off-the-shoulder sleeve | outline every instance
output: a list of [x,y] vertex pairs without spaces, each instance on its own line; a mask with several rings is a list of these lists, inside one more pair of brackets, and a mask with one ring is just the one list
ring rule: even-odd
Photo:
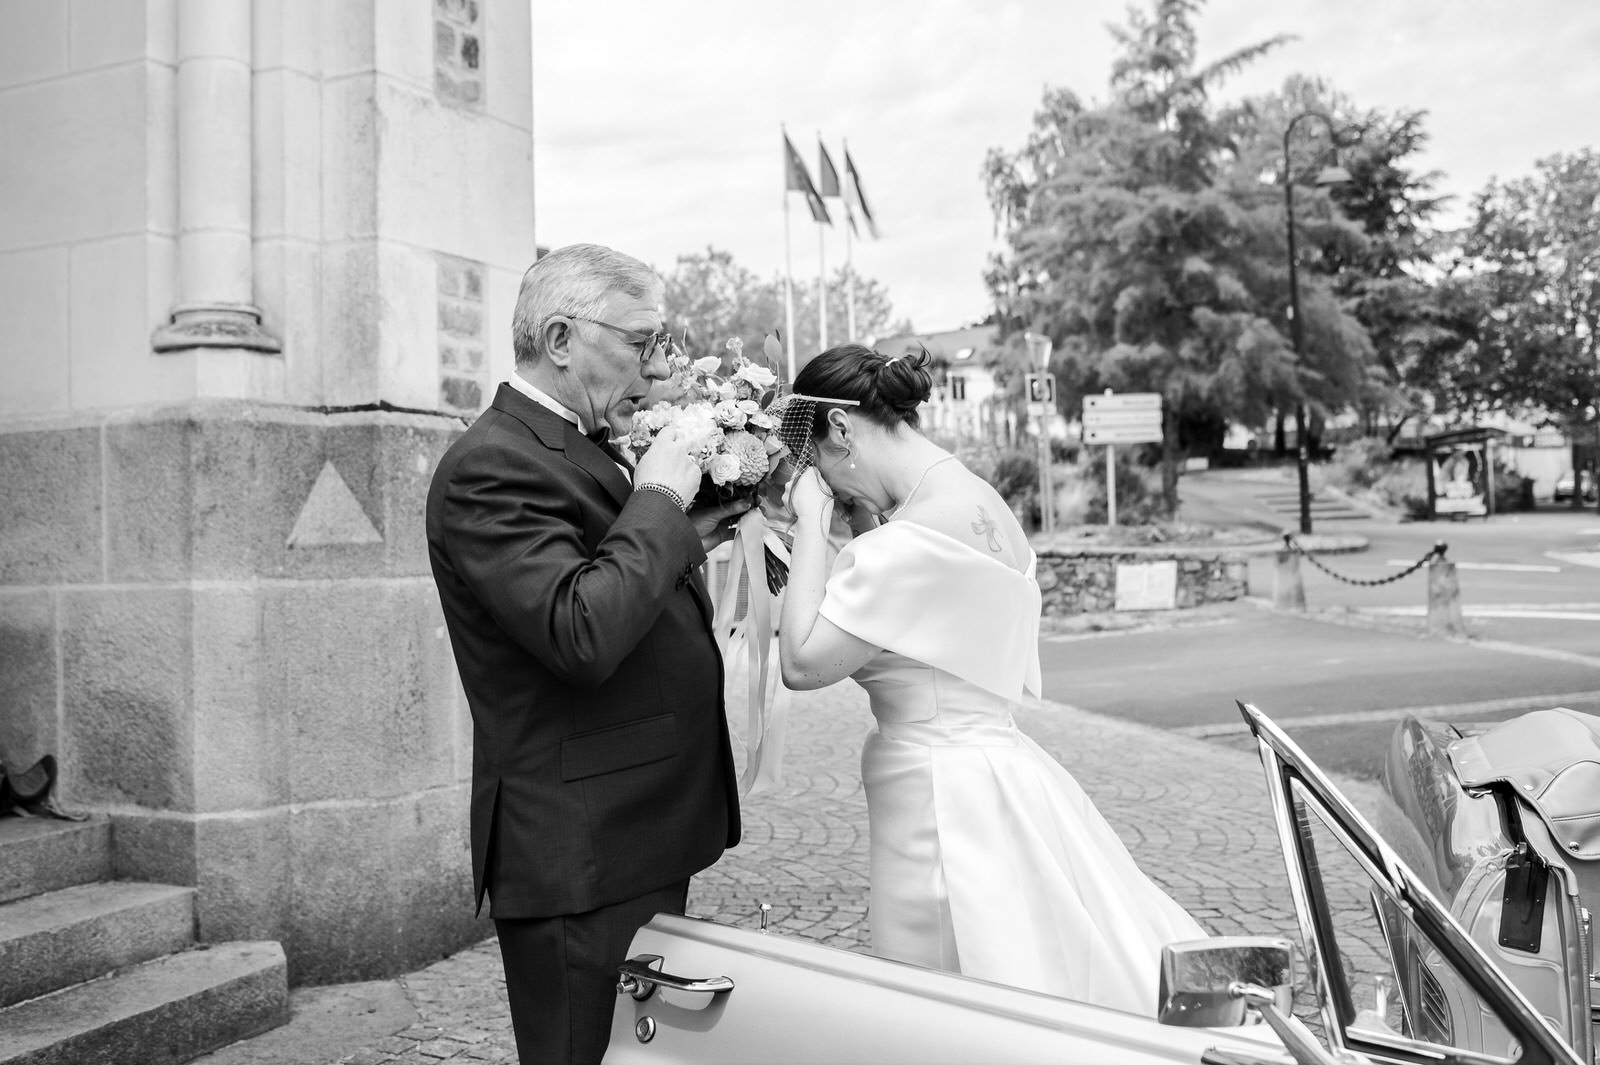
[[826,587],[820,616],[864,641],[951,673],[1009,700],[1041,693],[1038,648],[1040,593],[1034,580],[946,535],[910,522],[892,522],[854,539],[840,552]]

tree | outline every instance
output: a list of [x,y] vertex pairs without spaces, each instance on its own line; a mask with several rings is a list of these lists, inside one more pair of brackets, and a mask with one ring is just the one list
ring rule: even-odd
[[1571,155],[1557,155],[1540,161],[1534,176],[1502,184],[1493,181],[1474,200],[1474,219],[1463,241],[1463,253],[1483,306],[1474,339],[1473,364],[1487,400],[1508,409],[1543,412],[1575,438],[1588,435],[1587,426],[1600,427],[1600,152],[1587,148]]
[[[708,247],[704,253],[680,254],[673,269],[664,273],[667,320],[687,327],[690,354],[699,357],[710,354],[723,355],[725,342],[733,336],[743,339],[747,356],[758,357],[765,335],[781,336],[785,323],[783,278],[762,279],[735,261],[728,251]],[[890,330],[892,307],[887,289],[875,280],[854,275],[857,329],[862,338],[883,335]],[[797,366],[818,352],[817,281],[796,282],[794,289]],[[828,293],[830,345],[846,341],[848,270],[842,267],[829,278]],[[903,321],[895,331],[910,331],[910,324]],[[772,367],[782,373],[787,367]]]
[[[1111,103],[1090,108],[1064,89],[1047,91],[1027,143],[1014,154],[991,150],[984,169],[989,195],[1010,251],[992,262],[987,280],[1010,328],[1043,331],[1055,338],[1059,364],[1074,363],[1073,383],[1083,389],[1155,390],[1164,396],[1163,489],[1168,512],[1176,511],[1180,448],[1206,445],[1230,419],[1257,425],[1286,400],[1304,399],[1331,407],[1353,399],[1352,372],[1368,351],[1360,325],[1340,306],[1325,279],[1304,279],[1301,304],[1307,327],[1305,360],[1297,360],[1283,326],[1288,284],[1282,211],[1258,169],[1241,167],[1237,146],[1246,116],[1237,109],[1217,112],[1209,94],[1223,78],[1283,41],[1274,37],[1200,69],[1195,66],[1197,0],[1153,0],[1150,15],[1131,11],[1129,26],[1112,31],[1124,51],[1113,67]],[[1337,231],[1356,246],[1361,236],[1320,196],[1309,196],[1305,224],[1320,223],[1323,243]]]
[[[1299,265],[1302,272],[1327,276],[1340,302],[1359,321],[1372,345],[1374,362],[1362,368],[1354,384],[1357,404],[1370,431],[1387,414],[1393,436],[1410,415],[1427,411],[1425,382],[1414,375],[1424,345],[1436,346],[1448,335],[1437,330],[1440,308],[1434,307],[1435,287],[1423,278],[1432,273],[1435,245],[1430,226],[1444,199],[1433,192],[1438,173],[1417,171],[1406,163],[1427,144],[1422,112],[1363,109],[1323,81],[1293,74],[1277,92],[1248,101],[1243,110],[1239,171],[1273,173],[1275,180],[1314,173],[1324,164],[1336,160],[1348,172],[1349,180],[1326,191],[1327,201],[1338,208],[1338,218],[1352,224],[1364,239],[1352,242],[1345,226],[1324,226],[1326,206],[1313,202],[1297,212],[1297,228],[1308,253]],[[1328,125],[1302,124],[1290,146],[1289,175],[1283,174],[1283,133],[1294,116],[1310,112],[1327,116]]]

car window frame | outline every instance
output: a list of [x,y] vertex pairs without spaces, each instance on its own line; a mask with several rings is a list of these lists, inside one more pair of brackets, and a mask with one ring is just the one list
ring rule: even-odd
[[[1242,701],[1237,704],[1258,745],[1296,913],[1321,993],[1319,1004],[1327,1041],[1337,1050],[1358,1053],[1388,1061],[1440,1061],[1437,1044],[1414,1041],[1401,1036],[1381,1042],[1350,1038],[1340,1011],[1353,1018],[1355,1011],[1342,977],[1333,979],[1339,949],[1324,887],[1318,878],[1317,859],[1305,853],[1294,805],[1295,783],[1315,805],[1325,824],[1379,888],[1411,918],[1419,930],[1503,1022],[1522,1048],[1515,1065],[1585,1065],[1576,1053],[1510,981],[1399,856],[1287,734],[1258,708]],[[1458,1049],[1456,1056],[1460,1061],[1493,1062],[1505,1060]]]

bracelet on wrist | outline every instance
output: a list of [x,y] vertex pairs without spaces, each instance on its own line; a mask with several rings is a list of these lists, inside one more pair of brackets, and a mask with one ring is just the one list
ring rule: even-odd
[[688,508],[688,503],[680,493],[664,484],[652,482],[646,482],[635,486],[635,491],[651,491],[659,493],[670,499],[680,511],[686,512]]

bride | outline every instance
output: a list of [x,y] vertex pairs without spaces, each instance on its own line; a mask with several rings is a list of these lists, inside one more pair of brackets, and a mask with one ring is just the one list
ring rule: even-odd
[[[780,431],[802,472],[793,485],[794,540],[779,637],[783,681],[794,690],[816,689],[850,677],[867,690],[875,723],[861,756],[870,827],[870,927],[875,954],[1145,1015],[1155,1013],[1160,949],[1165,943],[1205,937],[1198,924],[1144,875],[1073,777],[1013,724],[1011,709],[1041,693],[1037,639],[1041,604],[1033,551],[1008,506],[990,486],[918,431],[918,408],[932,388],[925,354],[887,358],[856,344],[826,350],[800,372],[782,409]],[[854,534],[828,571],[828,533],[835,505],[845,508]]]

